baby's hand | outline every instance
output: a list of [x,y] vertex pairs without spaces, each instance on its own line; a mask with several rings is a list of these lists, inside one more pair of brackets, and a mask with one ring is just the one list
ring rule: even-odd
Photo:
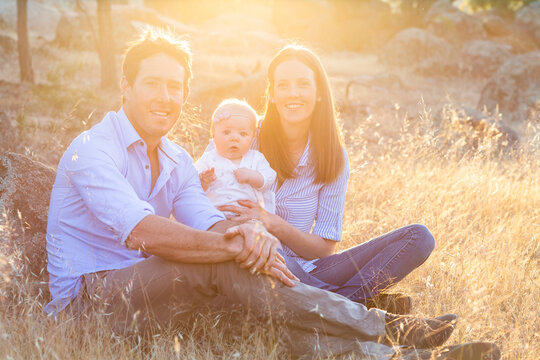
[[264,184],[264,179],[261,173],[255,170],[250,169],[246,168],[239,168],[234,171],[234,174],[238,182],[242,184],[248,184],[255,188],[261,188]]
[[211,184],[212,182],[216,180],[216,176],[214,170],[216,169],[212,168],[207,170],[200,173],[199,172],[199,176],[203,190],[206,191]]

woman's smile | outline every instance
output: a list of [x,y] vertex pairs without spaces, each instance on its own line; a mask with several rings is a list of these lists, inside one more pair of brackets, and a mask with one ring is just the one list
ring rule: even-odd
[[273,99],[283,125],[304,124],[309,124],[315,107],[317,95],[317,88],[314,73],[308,66],[297,60],[290,60],[281,63],[276,68],[274,75]]

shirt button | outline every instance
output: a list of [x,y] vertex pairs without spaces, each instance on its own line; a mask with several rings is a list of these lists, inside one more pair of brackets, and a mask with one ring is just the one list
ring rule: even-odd
[[144,146],[144,142],[141,141],[139,144],[141,145],[139,146]]
[[145,169],[149,169],[149,165],[145,165]]

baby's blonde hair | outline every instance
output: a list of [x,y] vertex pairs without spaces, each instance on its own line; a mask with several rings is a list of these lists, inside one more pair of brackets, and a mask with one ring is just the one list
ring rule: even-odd
[[222,120],[228,119],[233,116],[240,116],[248,118],[252,122],[254,131],[256,129],[258,121],[258,116],[255,110],[245,101],[238,99],[234,98],[230,98],[222,101],[217,107],[214,112],[212,116],[212,121],[210,131],[213,136],[213,132],[214,124]]

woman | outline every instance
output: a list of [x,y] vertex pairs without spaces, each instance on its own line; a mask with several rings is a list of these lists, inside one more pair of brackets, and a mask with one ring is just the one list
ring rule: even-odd
[[333,100],[326,73],[318,57],[306,48],[297,45],[284,47],[273,59],[269,65],[265,115],[260,128],[258,147],[277,174],[276,195],[276,214],[270,214],[257,204],[250,201],[239,201],[240,206],[222,206],[220,210],[236,213],[235,220],[244,221],[251,219],[260,219],[272,234],[281,240],[288,267],[302,282],[338,293],[358,302],[371,306],[385,307],[393,313],[405,313],[410,311],[410,298],[399,294],[378,296],[382,290],[399,281],[426,260],[434,247],[434,240],[428,229],[421,225],[409,225],[334,255],[337,242],[341,240],[344,205],[347,182],[349,175],[348,158],[338,131]]

